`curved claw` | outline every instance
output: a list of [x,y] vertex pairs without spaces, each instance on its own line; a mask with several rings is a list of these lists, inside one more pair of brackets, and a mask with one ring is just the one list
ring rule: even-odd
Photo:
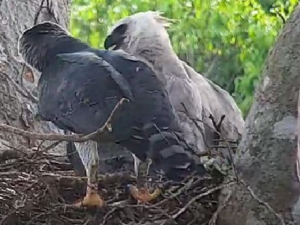
[[138,188],[132,185],[129,185],[129,189],[132,196],[139,202],[140,202],[144,203],[149,202],[155,199],[161,194],[161,190],[157,188],[153,193],[150,193],[148,188],[142,188],[138,189]]
[[101,197],[97,192],[97,191],[92,190],[89,188],[87,188],[87,192],[85,197],[80,201],[76,203],[73,204],[74,207],[94,207],[101,208],[103,207],[105,203],[103,199]]

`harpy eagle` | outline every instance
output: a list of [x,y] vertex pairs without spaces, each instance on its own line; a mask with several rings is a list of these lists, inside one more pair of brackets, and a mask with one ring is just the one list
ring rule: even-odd
[[[142,62],[122,51],[110,51],[95,49],[73,37],[59,25],[51,22],[45,22],[34,26],[23,32],[19,40],[19,52],[27,64],[42,73],[38,83],[39,97],[38,107],[40,116],[43,120],[53,122],[58,128],[79,134],[88,134],[102,127],[115,106],[123,97],[131,100],[121,106],[111,122],[112,131],[107,135],[107,141],[119,144],[129,150],[140,160],[147,163],[139,165],[148,165],[150,160],[156,169],[163,171],[167,178],[174,180],[180,180],[184,178],[191,172],[205,173],[206,171],[191,147],[187,145],[182,136],[177,116],[161,83],[152,69]],[[76,144],[77,150],[85,168],[88,177],[86,195],[84,199],[75,205],[93,206],[102,207],[104,203],[97,190],[98,184],[98,168],[99,158],[97,148],[98,139]],[[136,199],[144,202],[149,201],[156,197],[159,193],[158,189],[150,195],[144,180],[148,168],[139,168],[138,189],[132,186],[131,193]]]
[[[178,58],[173,49],[166,28],[170,26],[171,20],[162,16],[160,12],[151,11],[137,13],[122,19],[115,24],[111,29],[106,38],[104,44],[105,49],[122,50],[133,55],[151,67],[159,77],[168,93],[172,104],[179,119],[184,138],[190,146],[194,146],[197,152],[203,152],[210,148],[213,143],[215,128],[211,116],[218,122],[223,119],[220,129],[221,137],[228,140],[238,140],[241,136],[244,130],[244,121],[240,111],[232,97],[227,92],[204,77]],[[227,149],[226,152],[222,152],[225,156],[225,161],[223,157],[216,157],[216,161],[221,170],[228,168],[227,163],[229,156]],[[204,163],[209,158],[202,157]]]

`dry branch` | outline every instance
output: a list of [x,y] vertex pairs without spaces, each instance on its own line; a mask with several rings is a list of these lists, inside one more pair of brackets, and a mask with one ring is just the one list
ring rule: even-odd
[[229,186],[233,184],[235,182],[229,182],[231,183],[221,185],[211,189],[205,192],[198,195],[193,198],[182,208],[175,214],[172,217],[172,219],[175,219],[187,210],[187,208],[191,206],[192,204],[205,196]]
[[112,141],[112,139],[109,134],[112,130],[111,126],[111,122],[117,110],[124,102],[125,101],[129,101],[128,99],[122,98],[116,105],[112,111],[110,115],[104,125],[96,131],[86,135],[78,134],[69,135],[55,134],[43,134],[26,131],[19,128],[14,127],[4,124],[0,124],[0,130],[4,132],[7,132],[33,139],[43,140],[54,141],[63,141],[80,142],[84,142],[90,140],[95,140],[104,142],[108,142]]

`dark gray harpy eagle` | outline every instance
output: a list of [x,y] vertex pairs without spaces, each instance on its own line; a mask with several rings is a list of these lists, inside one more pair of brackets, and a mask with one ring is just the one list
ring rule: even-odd
[[[112,130],[107,136],[107,141],[116,143],[131,151],[141,162],[138,177],[138,188],[131,186],[131,193],[137,200],[146,202],[155,198],[159,193],[158,188],[154,193],[150,194],[144,181],[147,174],[147,169],[150,160],[156,169],[163,171],[167,178],[174,180],[181,180],[194,171],[201,175],[206,172],[192,148],[187,145],[182,137],[179,127],[178,119],[166,93],[163,88],[161,83],[151,68],[141,61],[121,51],[109,51],[95,49],[73,37],[65,30],[57,24],[49,22],[45,22],[34,26],[23,33],[19,40],[19,51],[26,63],[42,73],[38,83],[39,95],[39,114],[43,120],[52,122],[61,129],[70,131],[79,134],[88,134],[102,127],[115,106],[123,98],[128,98],[129,102],[122,104],[111,123]],[[104,203],[97,190],[98,168],[99,158],[97,148],[97,139],[76,144],[76,148],[85,168],[88,179],[86,197],[76,205],[95,206],[102,207]],[[139,186],[139,179],[143,180]]]
[[[143,61],[154,70],[159,77],[168,93],[172,104],[180,120],[180,124],[185,139],[189,145],[194,146],[197,152],[203,152],[210,148],[213,143],[215,128],[211,116],[218,122],[223,119],[220,129],[221,137],[228,140],[238,140],[244,131],[244,121],[240,111],[233,99],[227,92],[204,77],[178,58],[173,49],[166,28],[170,26],[171,20],[162,16],[160,12],[148,11],[134,14],[119,21],[112,27],[105,40],[104,45],[105,48],[114,50],[121,49]],[[216,160],[218,165],[227,170],[226,160],[221,157]],[[207,162],[208,158],[202,157],[202,162]],[[197,123],[194,121],[202,121]]]

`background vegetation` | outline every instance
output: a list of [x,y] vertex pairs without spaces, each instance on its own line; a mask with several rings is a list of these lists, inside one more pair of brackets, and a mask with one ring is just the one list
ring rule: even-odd
[[176,23],[169,30],[174,49],[181,59],[185,60],[199,72],[206,76],[231,93],[246,116],[248,111],[251,107],[254,89],[258,79],[267,54],[283,24],[297,3],[297,0],[198,0],[191,1],[167,0],[162,1],[158,0],[73,0],[72,4],[71,31],[75,36],[90,43],[92,46],[102,48],[104,39],[110,26],[120,19],[136,12],[150,10],[158,10],[163,11],[165,16],[176,19]]

